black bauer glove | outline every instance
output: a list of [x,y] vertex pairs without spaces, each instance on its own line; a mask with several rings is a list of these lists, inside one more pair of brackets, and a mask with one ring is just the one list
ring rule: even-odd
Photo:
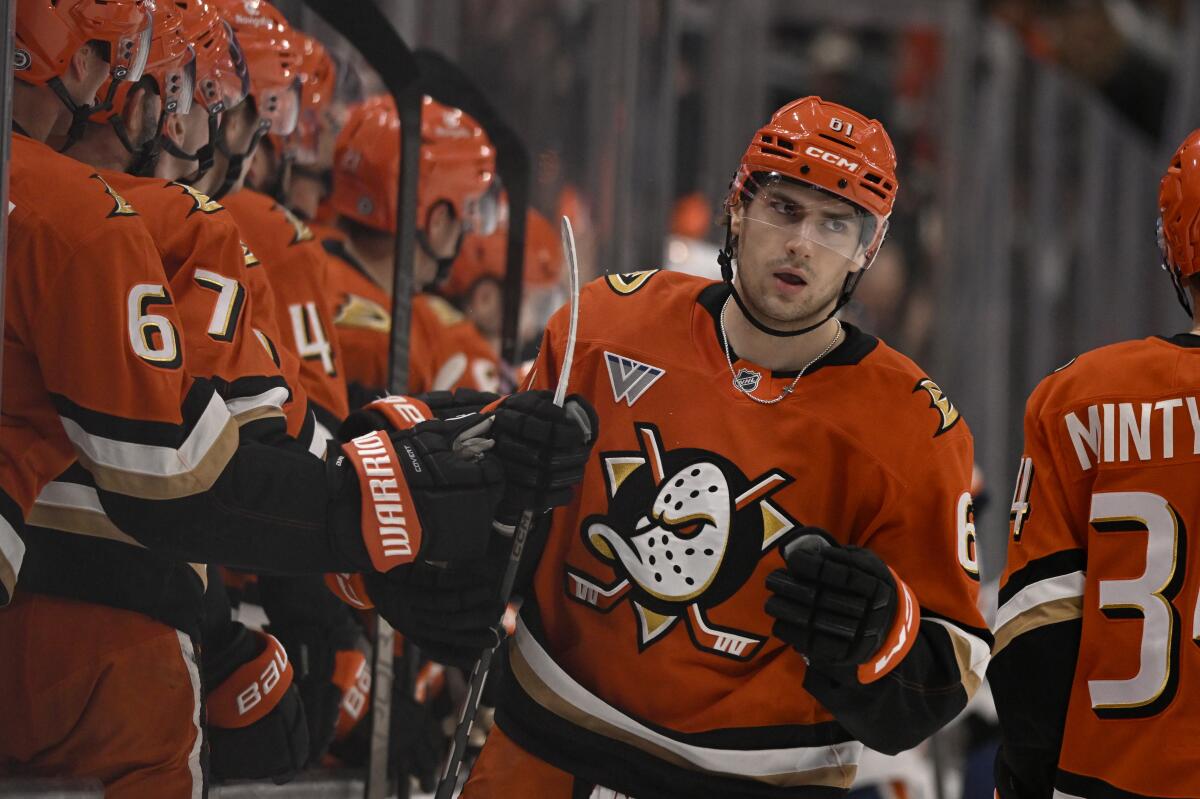
[[499,518],[504,523],[511,523],[525,510],[543,511],[570,503],[574,486],[581,481],[588,458],[599,431],[599,420],[590,403],[580,395],[569,395],[561,408],[554,404],[552,391],[539,390],[515,393],[506,398],[495,410],[492,436],[496,442],[495,451],[503,465],[506,485]]
[[[807,526],[781,551],[788,568],[776,570],[767,576],[766,587],[774,594],[766,601],[765,611],[776,619],[771,633],[794,647],[813,667],[858,667],[871,661],[887,642],[888,648],[874,664],[870,675],[859,669],[860,681],[867,682],[904,656],[915,635],[916,602],[907,586],[899,585],[888,567],[876,554],[865,548],[837,545],[823,529]],[[903,603],[906,616],[897,618]]]
[[287,651],[294,673],[294,681],[304,705],[309,734],[309,763],[319,763],[333,739],[347,687],[338,681],[339,658],[360,651],[363,634],[349,607],[328,591],[321,577],[261,575],[259,579],[260,602],[270,621],[267,631],[281,642]]
[[[504,492],[504,476],[500,461],[488,451],[493,443],[484,437],[493,421],[486,416],[473,415],[449,421],[422,421],[409,429],[388,431],[376,429],[342,443],[342,453],[330,460],[330,467],[343,482],[338,497],[333,522],[339,536],[360,536],[374,571],[383,572],[418,560],[451,561],[483,557],[491,535],[491,522]],[[351,435],[362,418],[359,411],[346,421]]]
[[382,616],[433,661],[470,670],[482,649],[499,644],[496,631],[505,608],[498,596],[504,562],[494,554],[504,549],[502,545],[492,546],[493,556],[471,561],[460,561],[442,566],[419,562],[395,569],[385,575],[375,574],[364,575],[369,596]]
[[247,630],[235,622],[231,638],[214,652],[203,651],[202,667],[209,690],[207,700],[211,771],[217,779],[270,779],[277,784],[288,782],[306,765],[309,753],[309,739],[305,713],[298,691],[292,683],[293,672],[285,650],[272,636]]

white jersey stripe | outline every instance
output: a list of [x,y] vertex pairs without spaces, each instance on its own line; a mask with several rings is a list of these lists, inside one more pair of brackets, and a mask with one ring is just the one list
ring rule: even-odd
[[963,674],[964,685],[968,686],[968,701],[983,680],[991,654],[991,647],[986,641],[948,621],[938,618],[923,617],[922,620],[941,625],[949,632],[951,638],[965,643],[970,655],[966,663],[967,673]]
[[13,527],[4,517],[0,517],[0,574],[6,594],[10,599],[14,591],[25,552],[25,545]]
[[993,625],[993,632],[998,631],[1015,618],[1037,606],[1056,600],[1083,596],[1085,577],[1081,570],[1049,578],[1028,585],[999,607]]
[[290,392],[287,388],[280,386],[254,396],[238,397],[227,400],[226,405],[230,414],[236,417],[248,412],[264,408],[270,408],[281,409],[290,397]]
[[323,459],[326,457],[327,450],[329,443],[335,437],[321,422],[316,420],[314,415],[314,426],[312,438],[308,448],[311,454]]
[[641,724],[600,699],[575,681],[557,665],[535,639],[519,617],[513,643],[535,674],[551,691],[574,707],[624,732],[644,741],[653,748],[666,750],[680,757],[698,769],[743,778],[767,777],[821,769],[849,769],[851,775],[863,748],[862,743],[851,741],[832,745],[763,750],[736,750],[697,746],[678,741]]
[[89,433],[76,422],[66,416],[59,416],[68,436],[76,448],[92,463],[99,467],[135,474],[157,477],[174,477],[188,474],[201,464],[211,448],[220,438],[231,418],[228,408],[220,397],[213,393],[204,411],[182,445],[178,448],[132,443],[107,438]]
[[204,791],[204,777],[200,757],[203,740],[203,729],[200,722],[201,700],[201,681],[195,651],[191,638],[186,634],[177,630],[177,636],[180,644],[181,654],[191,682],[194,700],[192,718],[195,729],[196,737],[188,757],[188,766],[192,776],[192,786],[191,795],[192,799],[203,799]]

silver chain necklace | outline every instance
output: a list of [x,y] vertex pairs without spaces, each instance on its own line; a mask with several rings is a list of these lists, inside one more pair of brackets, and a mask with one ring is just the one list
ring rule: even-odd
[[839,319],[834,319],[836,326],[835,334],[823,351],[802,367],[791,384],[783,389],[779,396],[769,400],[759,398],[753,394],[753,389],[748,390],[739,385],[733,365],[730,346],[725,324],[725,314],[729,301],[728,297],[722,307],[719,317],[719,323],[724,352],[734,387],[750,399],[762,405],[772,405],[780,402],[793,392],[800,378],[817,362],[829,354],[842,337],[843,329]]

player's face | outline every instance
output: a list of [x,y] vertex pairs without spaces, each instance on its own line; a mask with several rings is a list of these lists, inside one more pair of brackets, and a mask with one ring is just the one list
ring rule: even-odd
[[502,312],[502,290],[499,282],[490,278],[484,278],[478,282],[471,292],[467,306],[468,315],[471,320],[485,336],[498,336],[500,332]]
[[767,324],[784,329],[798,329],[829,312],[838,299],[847,274],[861,269],[865,262],[863,237],[866,218],[861,210],[824,192],[795,183],[779,180],[758,188],[752,201],[732,209],[733,232],[738,238],[736,284],[744,299]]

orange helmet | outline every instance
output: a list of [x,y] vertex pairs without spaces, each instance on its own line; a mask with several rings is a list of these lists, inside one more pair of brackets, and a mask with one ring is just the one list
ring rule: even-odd
[[[444,295],[453,299],[464,297],[480,280],[487,278],[503,281],[506,265],[507,232],[502,228],[489,236],[474,234],[465,238],[461,251],[441,289]],[[536,210],[529,209],[526,216],[525,246],[523,284],[531,289],[557,284],[562,274],[563,260],[561,237],[550,221]]]
[[229,23],[224,20],[212,3],[201,0],[174,0],[174,4],[181,12],[185,38],[196,52],[196,73],[195,100],[214,114],[236,107],[245,99],[250,89],[249,69],[237,37]]
[[1163,259],[1163,266],[1171,275],[1180,301],[1188,313],[1192,313],[1191,302],[1180,281],[1200,272],[1200,128],[1188,135],[1173,155],[1159,188],[1159,207],[1158,236]]
[[1176,150],[1161,181],[1159,190],[1160,240],[1165,265],[1185,278],[1200,272],[1200,129],[1192,132]]
[[[476,121],[461,110],[446,106],[425,96],[422,104],[420,166],[417,217],[422,225],[435,204],[446,201],[464,224],[464,231],[486,234],[494,232],[499,220],[500,206],[497,183],[494,178],[495,152],[487,136]],[[400,162],[398,113],[390,97],[381,96],[368,99],[351,109],[337,140],[334,158],[334,186],[330,205],[341,215],[374,229],[395,233]]]
[[332,101],[336,78],[336,67],[326,48],[316,39],[297,31],[302,56],[299,68],[301,91],[300,115],[295,129],[290,136],[283,136],[273,131],[268,136],[278,153],[287,153],[300,164],[315,164],[319,159],[319,135],[324,124],[322,114]]
[[752,196],[757,185],[756,174],[773,174],[811,185],[843,199],[869,213],[875,220],[873,238],[866,250],[872,255],[882,242],[898,186],[894,148],[882,124],[841,105],[810,96],[793,101],[779,109],[768,123],[756,132],[741,161],[727,201],[727,207]]
[[14,66],[16,78],[34,85],[50,84],[64,74],[73,55],[88,41],[99,40],[108,46],[112,77],[116,80],[136,81],[141,78],[149,56],[154,4],[145,0],[19,0],[16,11]]
[[294,130],[299,117],[301,93],[300,68],[302,57],[299,38],[286,19],[276,8],[264,0],[213,0],[218,10],[234,30],[249,68],[251,94],[255,101],[260,119],[270,122],[270,131],[285,137]]
[[[190,111],[195,87],[195,54],[185,38],[182,15],[173,3],[168,2],[156,8],[153,20],[152,36],[145,74],[154,80],[162,100],[162,116],[175,113],[186,114]],[[91,116],[93,122],[108,122],[113,116],[123,115],[129,92],[134,83],[127,81],[114,81],[110,78],[100,89],[99,95],[107,99]]]

